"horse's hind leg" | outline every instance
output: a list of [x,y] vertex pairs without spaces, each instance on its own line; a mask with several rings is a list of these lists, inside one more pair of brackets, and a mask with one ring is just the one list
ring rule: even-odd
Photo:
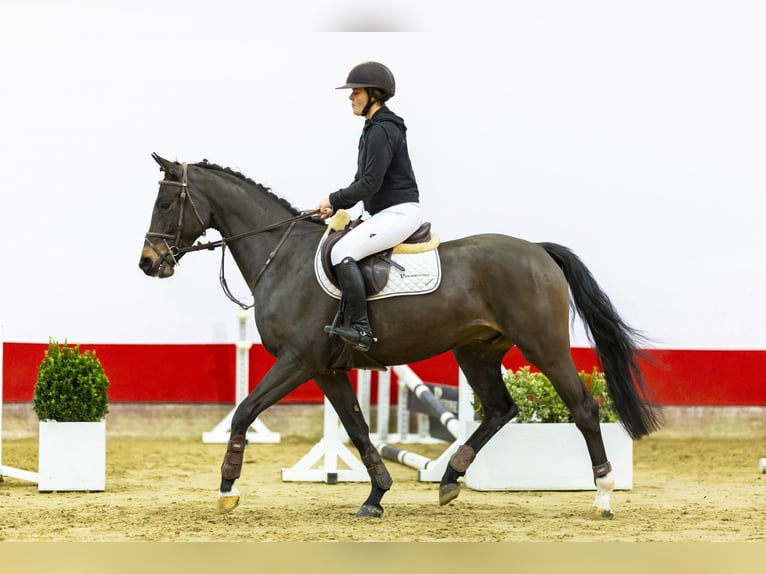
[[577,427],[584,437],[591,461],[597,492],[593,507],[595,513],[604,518],[612,518],[612,511],[610,505],[610,496],[614,489],[614,480],[610,463],[607,458],[600,427],[598,404],[586,388],[579,376],[568,349],[556,360],[527,357],[549,380],[571,413]]
[[450,458],[440,483],[439,492],[439,501],[441,505],[447,504],[459,495],[460,487],[459,479],[465,475],[468,467],[481,449],[497,432],[500,428],[516,416],[518,409],[507,390],[502,377],[502,359],[509,347],[506,341],[494,344],[475,342],[455,348],[453,353],[469,384],[473,389],[481,404],[484,415],[483,419],[476,431],[456,451]]
[[362,412],[350,381],[345,373],[318,375],[314,380],[327,397],[338,415],[350,439],[358,451],[367,469],[371,482],[371,492],[356,514],[357,517],[380,517],[383,513],[381,502],[383,496],[392,487],[392,479],[379,453],[371,441],[369,434],[369,427]]

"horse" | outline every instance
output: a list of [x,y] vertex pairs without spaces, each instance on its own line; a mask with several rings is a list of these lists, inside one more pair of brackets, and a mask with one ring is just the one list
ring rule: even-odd
[[[439,504],[444,505],[458,497],[467,468],[486,443],[519,412],[502,378],[502,360],[515,345],[527,361],[545,374],[569,410],[587,446],[597,492],[591,510],[602,519],[614,516],[609,501],[615,482],[600,431],[598,404],[586,389],[572,360],[570,344],[570,311],[583,318],[621,424],[634,440],[661,428],[662,414],[640,369],[642,334],[624,321],[583,262],[569,248],[553,243],[535,243],[503,234],[480,234],[440,243],[438,250],[444,281],[431,293],[370,300],[369,316],[378,340],[366,353],[346,346],[344,351],[356,369],[414,363],[451,351],[480,404],[484,417],[478,427],[451,456],[438,487]],[[346,368],[337,364],[340,340],[327,335],[324,328],[337,316],[338,302],[320,287],[312,261],[328,225],[314,213],[298,211],[290,202],[235,170],[209,162],[181,163],[151,154],[163,173],[138,265],[146,275],[165,279],[173,275],[180,258],[192,251],[228,247],[252,295],[255,322],[265,349],[277,359],[269,371],[235,410],[222,464],[217,512],[230,513],[241,501],[235,482],[241,475],[248,428],[261,413],[307,381],[313,380],[333,406],[370,476],[371,491],[356,513],[357,518],[381,518],[383,496],[392,486],[391,476],[374,444]],[[216,229],[222,238],[219,242],[193,243],[209,229]]]

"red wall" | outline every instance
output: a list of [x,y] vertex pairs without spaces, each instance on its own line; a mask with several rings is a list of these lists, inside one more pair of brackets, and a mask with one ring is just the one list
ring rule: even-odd
[[[236,348],[234,344],[81,344],[81,350],[94,350],[110,381],[109,393],[111,402],[197,402],[232,403],[235,399],[234,383],[235,379]],[[645,374],[660,404],[698,406],[766,406],[766,351],[666,350],[646,351],[651,362],[643,364]],[[48,344],[12,343],[3,344],[3,397],[8,402],[31,402],[39,365]],[[411,366],[424,381],[457,385],[457,366],[451,354],[447,353]],[[250,351],[250,389],[254,387],[275,361],[260,345],[253,345]],[[321,394],[313,382],[308,382],[285,398],[282,402],[322,402]],[[595,357],[591,348],[573,348],[573,356],[579,370],[591,371],[595,363]],[[515,348],[506,358],[505,367],[515,370],[526,363]],[[376,391],[373,383],[373,398]]]

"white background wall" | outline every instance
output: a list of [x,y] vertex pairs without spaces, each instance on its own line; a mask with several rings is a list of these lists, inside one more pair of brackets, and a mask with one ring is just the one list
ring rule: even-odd
[[[765,348],[763,207],[766,188],[766,10],[759,1],[603,1],[453,2],[167,1],[163,2],[3,0],[0,6],[0,209],[3,239],[0,272],[0,320],[6,341],[46,342],[49,336],[76,342],[217,342],[237,340],[237,309],[218,288],[218,252],[189,255],[170,281],[147,279],[136,266],[160,175],[150,153],[189,162],[206,159],[241,171],[304,209],[352,179],[361,120],[351,114],[346,91],[335,91],[353,65],[369,58],[387,63],[397,75],[398,93],[390,106],[408,122],[411,152],[426,213],[443,240],[491,230],[568,245],[583,258],[627,321],[651,337],[658,348]],[[247,296],[232,264],[229,282],[237,295]],[[576,330],[574,343],[588,343]]]

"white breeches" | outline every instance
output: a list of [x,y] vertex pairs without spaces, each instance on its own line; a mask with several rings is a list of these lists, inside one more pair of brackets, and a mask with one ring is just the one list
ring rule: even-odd
[[358,261],[369,255],[383,251],[400,243],[406,239],[419,228],[423,221],[422,211],[419,203],[404,203],[390,207],[379,212],[369,218],[350,231],[333,246],[331,257],[333,266],[339,264],[346,256]]

